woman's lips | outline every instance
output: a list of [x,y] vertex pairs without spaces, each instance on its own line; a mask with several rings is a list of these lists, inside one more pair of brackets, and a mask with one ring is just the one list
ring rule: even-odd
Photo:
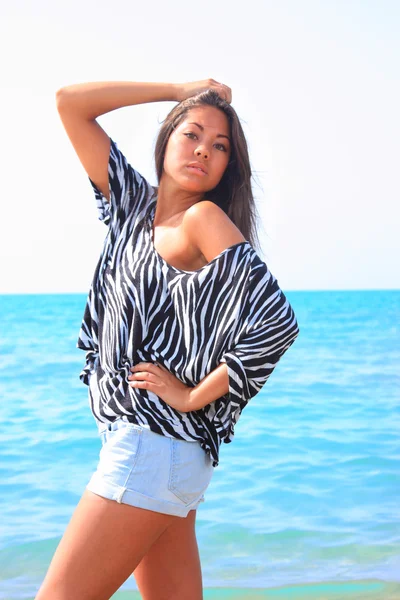
[[188,166],[187,168],[192,171],[200,175],[206,175],[206,173],[200,169],[196,167],[194,167]]

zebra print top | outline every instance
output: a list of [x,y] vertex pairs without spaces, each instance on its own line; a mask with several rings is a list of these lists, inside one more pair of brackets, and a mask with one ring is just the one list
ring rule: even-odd
[[[128,420],[165,436],[191,441],[200,441],[203,449],[211,455],[214,467],[219,464],[219,444],[232,442],[234,427],[244,407],[263,387],[281,357],[298,335],[299,329],[294,312],[275,278],[247,241],[237,243],[225,249],[206,265],[195,271],[186,271],[169,265],[154,248],[152,226],[157,200],[154,188],[130,165],[112,139],[108,167],[110,202],[106,199],[89,177],[97,202],[98,216],[108,229],[87,299],[77,347],[86,351],[86,363],[79,376],[83,383],[89,386],[89,403],[97,424],[113,420],[124,414]],[[185,413],[172,408],[152,391],[129,386],[130,367],[139,362],[159,362],[187,386],[193,387],[222,362],[227,364],[229,379],[229,392],[201,409]]]

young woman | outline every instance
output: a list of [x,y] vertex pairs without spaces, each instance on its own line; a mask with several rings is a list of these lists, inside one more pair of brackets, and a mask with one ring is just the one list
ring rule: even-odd
[[[211,79],[183,84],[121,82],[77,84],[57,91],[57,106],[61,120],[93,187],[100,219],[107,225],[107,233],[90,289],[77,345],[86,352],[86,362],[79,378],[88,385],[90,405],[102,443],[98,466],[91,478],[56,551],[36,600],[108,600],[133,572],[143,600],[201,600],[202,577],[195,531],[196,513],[219,460],[220,444],[232,442],[235,426],[245,405],[261,390],[279,360],[300,332],[294,312],[271,272],[255,251],[255,207],[251,189],[251,172],[245,137],[237,115],[231,105],[231,89]],[[177,104],[162,123],[155,150],[158,187],[152,186],[129,162],[96,121],[98,116],[124,106],[173,99]]]

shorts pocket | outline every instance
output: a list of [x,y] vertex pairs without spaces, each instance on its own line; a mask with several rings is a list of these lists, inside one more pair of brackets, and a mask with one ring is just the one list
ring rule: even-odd
[[119,485],[124,487],[136,464],[139,456],[142,438],[142,431],[139,429],[133,429],[124,427],[115,430],[106,432],[105,437],[100,453],[100,457],[98,469],[104,477],[111,479]]
[[170,473],[168,487],[171,492],[179,499],[186,504],[190,504],[200,499],[210,483],[214,469],[213,470],[212,461],[208,454],[201,448],[200,443],[192,442],[171,438],[171,454]]

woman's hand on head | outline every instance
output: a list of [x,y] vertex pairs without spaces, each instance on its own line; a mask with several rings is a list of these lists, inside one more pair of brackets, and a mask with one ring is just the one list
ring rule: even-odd
[[223,84],[218,82],[211,78],[205,80],[199,81],[180,84],[178,86],[178,93],[177,98],[179,103],[180,102],[190,97],[207,90],[212,89],[216,91],[220,97],[226,101],[226,102],[231,103],[232,99],[232,93],[231,88]]
[[190,388],[183,383],[165,368],[157,363],[155,364],[148,362],[140,362],[130,368],[131,373],[128,377],[130,387],[145,389],[154,393],[167,403],[171,407],[181,412],[188,412]]

